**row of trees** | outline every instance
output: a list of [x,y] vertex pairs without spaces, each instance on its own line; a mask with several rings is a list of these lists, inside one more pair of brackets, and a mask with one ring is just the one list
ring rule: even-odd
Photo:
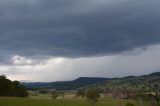
[[27,97],[28,95],[27,91],[25,86],[21,85],[19,81],[12,81],[8,79],[7,79],[5,75],[0,75],[0,96],[4,96],[17,97]]
[[147,83],[140,88],[134,89],[130,87],[124,86],[126,87],[117,88],[110,90],[112,89],[107,89],[106,91],[102,91],[105,93],[103,94],[108,93],[112,93],[112,96],[116,98],[129,99],[134,99],[138,100],[138,101],[140,104],[142,106],[147,102],[148,103],[152,106],[160,106],[160,87],[159,83],[155,84],[149,83]]
[[[109,93],[114,93],[114,97],[126,99],[136,99],[138,101],[141,106],[144,106],[145,103],[148,103],[148,105],[155,106],[160,106],[160,85],[158,84],[146,84],[146,86],[144,86],[140,89],[138,90],[134,90],[130,88],[124,87],[114,90],[109,90]],[[78,90],[76,94],[77,97],[88,98],[86,99],[92,102],[90,103],[95,103],[97,102],[99,97],[100,97],[100,94],[104,94],[105,93],[102,89],[98,88],[96,88],[92,87],[94,88],[82,89]],[[129,103],[127,103],[126,106],[134,106],[133,104]]]

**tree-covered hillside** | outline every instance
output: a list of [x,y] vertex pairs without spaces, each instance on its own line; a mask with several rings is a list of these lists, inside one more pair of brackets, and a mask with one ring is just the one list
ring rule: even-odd
[[153,84],[157,83],[160,84],[160,72],[155,72],[157,73],[152,73],[148,75],[138,76],[129,76],[121,78],[99,78],[85,77],[81,77],[72,81],[61,81],[53,82],[43,83],[39,82],[27,83],[21,83],[23,84],[29,89],[41,89],[46,88],[50,89],[51,88],[59,90],[73,90],[84,87],[93,86],[100,87],[100,88],[105,90],[106,89],[110,89],[125,88],[123,87],[134,89],[141,89],[142,87],[146,87],[146,84]]
[[89,85],[89,87],[96,87],[101,89],[105,91],[118,90],[122,90],[126,89],[135,91],[135,90],[137,91],[142,90],[146,91],[146,92],[150,90],[150,86],[157,85],[159,85],[160,87],[160,72],[155,72],[157,73],[152,73],[148,75],[138,76],[129,76],[121,78],[117,78],[108,80],[104,82],[95,84]]

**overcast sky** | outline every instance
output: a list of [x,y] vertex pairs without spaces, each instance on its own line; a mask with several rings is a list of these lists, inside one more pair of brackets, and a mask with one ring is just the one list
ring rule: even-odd
[[4,74],[13,80],[45,81],[70,80],[80,77],[121,77],[129,75],[139,75],[148,74],[156,71],[160,71],[160,11],[160,0],[0,0],[0,74]]

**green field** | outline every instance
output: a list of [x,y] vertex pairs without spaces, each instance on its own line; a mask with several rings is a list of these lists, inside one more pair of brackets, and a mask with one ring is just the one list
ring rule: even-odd
[[[66,99],[67,98],[61,99],[55,99],[57,100],[40,98],[39,99],[37,98],[16,98],[4,97],[0,97],[0,106],[92,106],[92,104],[87,101],[87,100],[78,98]],[[93,106],[126,106],[124,105],[128,102],[132,103],[136,106],[140,106],[138,102],[134,100],[117,99],[108,97],[104,98],[101,98],[98,103],[97,103]],[[149,106],[146,104],[144,104],[144,106]]]

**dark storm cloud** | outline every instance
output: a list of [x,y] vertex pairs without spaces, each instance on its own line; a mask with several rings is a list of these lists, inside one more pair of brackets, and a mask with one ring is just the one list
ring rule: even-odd
[[[62,56],[69,57],[101,55],[116,53],[120,53],[124,51],[133,49],[139,47],[144,47],[146,46],[160,43],[160,2],[159,0],[93,0],[80,0],[82,1],[74,0],[9,0],[1,0],[0,3],[0,51],[4,51],[0,55],[0,56],[4,56],[4,54],[8,54],[8,56],[16,54],[20,55],[29,56],[39,55],[40,56]],[[0,59],[0,61],[4,59]]]

